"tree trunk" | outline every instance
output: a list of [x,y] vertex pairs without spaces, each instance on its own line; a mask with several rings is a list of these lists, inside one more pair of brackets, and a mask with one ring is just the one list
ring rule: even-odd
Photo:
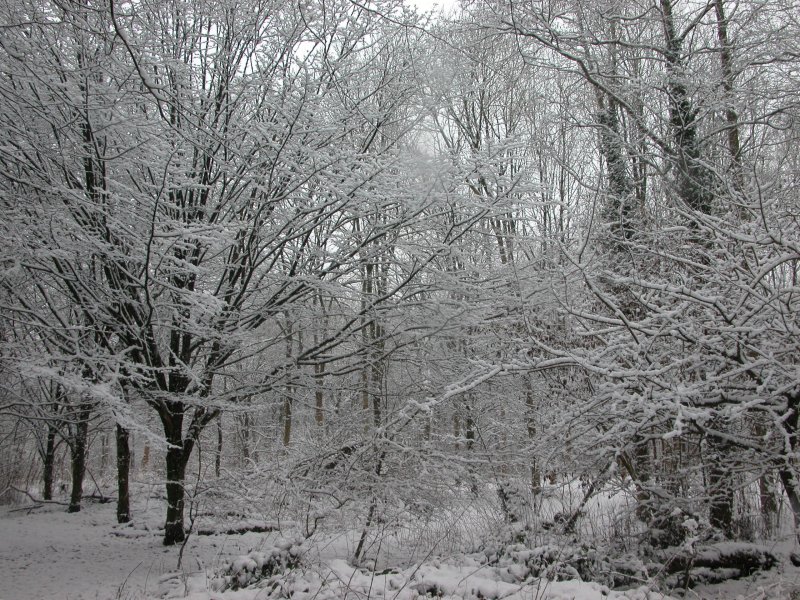
[[[187,411],[184,403],[180,401],[170,401],[163,404],[159,412],[168,446],[166,454],[166,482],[167,510],[163,543],[167,546],[182,543],[186,538],[184,527],[185,470],[193,449],[204,427],[219,414],[215,409],[210,411],[197,406],[192,409],[191,420],[184,436],[184,420]],[[173,390],[185,389],[185,381],[174,384]]]
[[728,538],[733,538],[733,493],[730,483],[731,474],[721,467],[721,457],[714,460],[714,464],[709,469],[709,490],[710,495],[709,514],[709,521],[712,526],[721,532]]
[[293,386],[287,386],[286,394],[284,399],[283,412],[283,432],[282,441],[284,446],[289,446],[291,441],[292,423],[292,404]]
[[471,404],[469,399],[467,399],[464,404],[465,408],[465,431],[466,449],[470,452],[473,448],[476,436],[475,427],[475,423],[473,417]]
[[52,500],[54,472],[55,452],[56,446],[55,442],[56,436],[56,430],[54,426],[48,424],[45,450],[43,458],[43,496],[44,500]]
[[143,471],[149,466],[150,454],[150,448],[149,444],[146,440],[143,449],[140,470]]
[[105,433],[100,436],[101,448],[101,459],[100,470],[104,475],[108,466],[109,458],[109,442],[108,437]]
[[759,479],[759,490],[760,508],[763,521],[764,531],[764,537],[770,538],[775,531],[776,519],[778,508],[775,496],[775,487],[774,474],[767,470]]
[[70,502],[68,508],[69,513],[80,512],[83,489],[82,489],[86,466],[86,450],[87,444],[90,409],[83,405],[78,413],[78,420],[75,424],[75,433],[72,440],[71,449],[71,489]]
[[[293,383],[294,374],[292,374],[286,387],[283,408],[283,435],[282,437],[283,445],[288,447],[291,441],[292,427],[292,413],[294,392],[295,390]],[[293,322],[288,322],[286,329],[287,333],[286,344],[286,358],[289,363],[293,362],[294,353],[293,349],[294,343],[294,326]]]
[[[733,501],[733,475],[727,466],[732,457],[730,446],[723,441],[712,437],[707,441],[710,450],[708,478],[709,508],[709,521],[712,527],[716,528],[726,537],[730,539],[734,538],[733,525],[734,510]],[[712,423],[717,430],[724,431],[728,429],[727,424],[715,419]]]
[[739,132],[739,117],[735,107],[733,96],[734,82],[733,62],[731,52],[731,45],[728,34],[728,23],[724,9],[723,0],[715,0],[714,4],[717,21],[717,33],[720,46],[720,64],[722,71],[722,82],[726,105],[725,113],[728,130],[727,136],[729,153],[731,157],[734,187],[739,191],[743,190],[744,184],[743,171],[741,159],[741,148]]
[[677,34],[673,14],[673,0],[660,0],[666,47],[665,57],[669,78],[668,86],[670,99],[670,122],[677,152],[677,190],[682,200],[693,210],[710,215],[712,198],[710,186],[710,173],[701,160],[700,144],[696,121],[696,112],[684,81],[684,67],[682,51],[682,38]]
[[166,546],[178,544],[185,540],[184,519],[184,498],[185,492],[184,487],[185,465],[183,447],[171,445],[167,451],[166,458],[166,468],[167,480],[166,484],[167,500],[167,512],[163,544]]
[[783,467],[779,472],[780,479],[788,498],[793,514],[795,529],[795,535],[800,543],[800,486],[794,471]]
[[117,423],[115,431],[116,435],[117,475],[118,494],[117,507],[117,519],[118,523],[126,523],[130,521],[129,473],[130,471],[130,456],[129,431]]
[[222,417],[220,416],[217,422],[217,445],[215,459],[215,476],[219,479],[221,472],[221,460],[223,448],[223,440]]
[[[532,382],[530,376],[525,376],[525,387],[527,432],[529,443],[533,444],[536,437],[535,399]],[[541,477],[535,456],[531,458],[530,469],[530,483],[532,494],[538,494],[541,492]]]
[[376,429],[381,427],[382,421],[383,382],[384,377],[384,373],[382,361],[380,357],[376,357],[371,369],[373,395],[372,399],[373,425]]
[[314,365],[315,389],[315,422],[321,428],[324,424],[324,387],[323,389],[326,367],[325,363],[319,362]]
[[241,441],[241,454],[244,467],[248,468],[251,460],[250,443],[250,437],[251,427],[249,413],[245,411],[238,420],[239,422],[239,437]]
[[184,446],[183,425],[185,413],[185,407],[182,402],[172,402],[160,412],[165,438],[168,445],[165,459],[166,463],[166,484],[167,506],[163,544],[167,546],[178,544],[185,540],[184,519],[184,482],[185,468],[189,453]]

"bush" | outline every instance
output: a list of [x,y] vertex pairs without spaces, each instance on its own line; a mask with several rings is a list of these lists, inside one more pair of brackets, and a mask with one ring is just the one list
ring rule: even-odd
[[252,551],[246,555],[238,557],[224,566],[222,576],[213,581],[212,587],[218,591],[236,590],[248,587],[256,583],[274,576],[279,575],[296,568],[300,565],[303,552],[303,538],[290,539],[280,538],[268,552]]

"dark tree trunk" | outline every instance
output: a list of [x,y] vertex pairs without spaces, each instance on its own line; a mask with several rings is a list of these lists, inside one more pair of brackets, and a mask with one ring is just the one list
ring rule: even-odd
[[709,490],[710,494],[709,517],[710,524],[729,538],[733,537],[733,492],[730,485],[730,474],[717,463],[712,466],[709,471]]
[[131,460],[128,430],[117,424],[116,429],[117,476],[118,491],[117,512],[117,519],[118,523],[126,523],[130,521],[129,473]]
[[45,449],[43,460],[43,498],[46,500],[52,500],[53,490],[54,468],[56,443],[55,445],[56,435],[56,428],[49,424],[48,426]]
[[[732,458],[732,450],[729,444],[714,437],[709,437],[708,442],[709,451],[708,492],[710,497],[709,508],[709,520],[710,524],[728,538],[734,538],[733,524],[734,512],[733,495],[733,476],[727,465]],[[729,428],[723,421],[715,419],[712,423],[715,429],[725,431]]]
[[293,386],[287,386],[286,396],[285,394],[282,417],[283,419],[283,427],[282,442],[284,446],[289,446],[291,441],[292,423]]
[[240,435],[243,464],[245,468],[249,467],[251,458],[250,447],[250,436],[251,428],[249,414],[248,412],[244,412],[239,420],[240,429],[239,427]]
[[[167,506],[163,544],[168,546],[182,543],[185,539],[184,520],[184,480],[186,460],[191,449],[187,449],[184,444],[183,425],[185,413],[185,407],[182,402],[174,401],[167,404],[160,412],[165,438],[168,444],[166,455],[166,484]],[[184,389],[176,384],[176,390]]]
[[74,426],[75,430],[71,445],[71,489],[70,502],[68,508],[69,513],[79,512],[81,508],[83,482],[86,468],[86,454],[90,409],[84,406],[78,413],[78,419]]
[[326,367],[325,363],[319,363],[314,364],[315,392],[315,421],[318,426],[322,427],[324,424],[324,387],[323,389]]
[[167,512],[163,544],[167,546],[181,543],[185,540],[184,519],[184,483],[185,467],[184,452],[181,446],[170,446],[167,451],[166,462],[167,480],[166,484],[167,500]]
[[[186,465],[204,427],[219,414],[217,410],[209,411],[202,407],[197,406],[192,409],[190,421],[184,436],[184,421],[187,411],[185,403],[177,400],[170,400],[159,405],[158,410],[164,431],[164,436],[168,446],[166,454],[166,484],[167,506],[163,544],[167,546],[182,543],[186,538],[184,523],[185,490],[184,485]],[[171,394],[180,394],[188,385],[188,381],[176,378],[171,387]]]
[[382,421],[383,381],[384,374],[383,367],[379,357],[372,366],[371,370],[371,374],[374,392],[372,400],[373,425],[376,429],[381,427]]
[[466,416],[465,430],[466,448],[470,452],[473,448],[476,436],[475,427],[475,423],[472,414],[471,406],[469,402],[465,402]]
[[622,239],[630,239],[634,233],[633,223],[634,212],[632,186],[629,178],[616,104],[611,98],[605,98],[598,93],[598,102],[600,109],[597,117],[600,128],[601,152],[605,159],[608,171],[609,193],[608,203],[604,208],[605,218],[611,224],[611,228],[615,235]]
[[221,469],[221,460],[223,448],[223,437],[222,420],[221,415],[217,422],[217,445],[215,459],[215,474],[218,479],[220,477]]
[[666,46],[665,58],[669,76],[670,114],[670,123],[675,141],[677,156],[677,191],[684,202],[692,209],[705,214],[710,214],[713,200],[710,188],[711,176],[701,159],[701,151],[696,119],[696,112],[685,84],[683,74],[682,38],[676,31],[673,14],[673,0],[660,0]]

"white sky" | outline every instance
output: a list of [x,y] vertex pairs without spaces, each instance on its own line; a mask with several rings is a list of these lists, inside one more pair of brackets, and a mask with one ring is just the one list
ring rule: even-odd
[[407,3],[416,7],[422,11],[428,11],[435,7],[439,9],[450,9],[458,5],[458,0],[406,0]]

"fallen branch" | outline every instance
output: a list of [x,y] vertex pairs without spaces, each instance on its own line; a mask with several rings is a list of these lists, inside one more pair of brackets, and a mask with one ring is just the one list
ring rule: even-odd
[[8,490],[12,490],[25,495],[33,502],[40,505],[49,504],[54,504],[64,506],[69,506],[69,503],[53,500],[46,500],[37,498],[27,491],[14,487],[16,486],[9,485],[3,492],[4,495]]

